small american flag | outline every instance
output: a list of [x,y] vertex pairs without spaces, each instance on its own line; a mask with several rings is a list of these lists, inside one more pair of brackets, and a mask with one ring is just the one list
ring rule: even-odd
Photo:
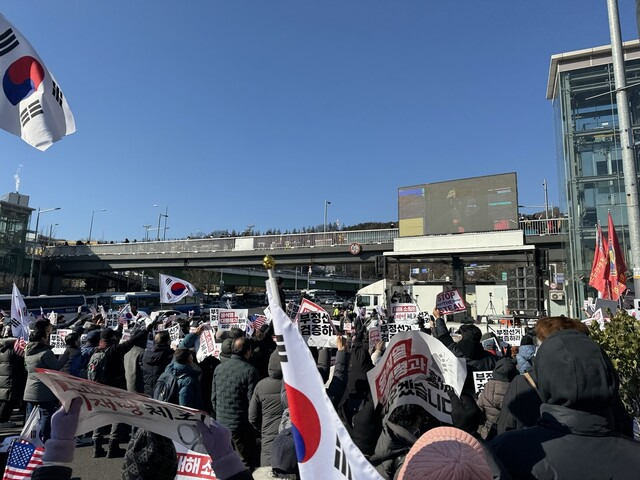
[[36,447],[26,440],[20,439],[13,442],[9,450],[8,459],[2,480],[17,480],[30,479],[35,468],[42,464],[42,456],[45,450],[41,447]]
[[259,315],[255,315],[249,320],[251,320],[252,326],[254,330],[258,330],[265,324],[267,320],[265,316]]
[[17,341],[14,344],[14,348],[13,348],[15,353],[20,356],[24,356],[24,349],[26,345],[26,344],[25,340],[21,337],[15,340]]

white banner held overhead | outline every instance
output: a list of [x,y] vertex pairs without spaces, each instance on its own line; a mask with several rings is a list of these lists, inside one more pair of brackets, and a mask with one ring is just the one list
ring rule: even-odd
[[53,353],[56,355],[62,355],[66,349],[65,337],[73,331],[69,329],[61,329],[57,330],[55,334],[50,334],[49,344],[52,348]]
[[445,345],[431,336],[417,331],[399,333],[393,338],[380,361],[367,375],[375,405],[382,404],[385,419],[397,406],[411,404],[420,405],[440,421],[451,423],[451,404],[447,390],[451,388],[460,395],[466,376],[466,364],[464,359],[457,358]]
[[217,309],[218,329],[223,331],[227,331],[233,328],[238,328],[244,331],[246,328],[246,324],[248,317],[248,309]]
[[308,311],[303,313],[299,313],[297,324],[301,334],[309,346],[321,348],[327,346],[335,347],[335,342],[333,341],[334,329],[331,319],[326,312]]
[[201,435],[197,427],[197,421],[210,426],[211,418],[201,411],[156,400],[144,395],[100,384],[53,370],[37,369],[35,376],[45,384],[68,410],[73,399],[79,397],[82,401],[76,437],[102,426],[115,423],[124,423],[165,436],[193,450],[205,452],[201,440]]

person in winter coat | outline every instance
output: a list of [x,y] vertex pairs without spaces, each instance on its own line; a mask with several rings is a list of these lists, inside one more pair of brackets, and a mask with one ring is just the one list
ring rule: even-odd
[[501,409],[504,396],[512,379],[518,374],[516,366],[512,359],[504,358],[497,362],[495,369],[493,370],[492,377],[484,386],[484,388],[478,397],[477,403],[484,415],[485,421],[480,427],[478,431],[481,437],[486,440],[489,440],[495,436],[497,432],[497,421]]
[[173,359],[174,351],[170,346],[170,334],[166,331],[159,331],[154,338],[154,346],[150,349],[146,349],[143,355],[142,362],[142,368],[144,384],[144,393],[152,397],[155,384],[160,376]]
[[142,360],[145,350],[147,342],[147,336],[140,335],[133,347],[123,357],[124,362],[125,378],[127,391],[131,392],[144,393],[144,381],[142,369]]
[[67,361],[60,371],[69,374],[76,376],[80,376],[81,351],[79,347],[80,336],[74,333],[67,334],[64,339],[69,354]]
[[619,386],[617,374],[611,362],[598,345],[583,333],[573,330],[561,330],[549,336],[538,349],[534,370],[542,403],[540,409],[541,417],[536,426],[526,429],[508,432],[498,436],[489,445],[513,478],[521,479],[625,479],[636,478],[640,469],[640,444],[615,433],[612,406]]
[[[99,344],[92,356],[92,358],[103,353],[105,357],[104,378],[97,379],[98,382],[117,388],[126,389],[126,385],[124,363],[124,355],[128,352],[139,342],[141,337],[146,339],[149,332],[153,329],[154,323],[150,323],[146,329],[142,328],[132,335],[130,339],[119,344],[119,338],[114,329],[106,328],[101,331]],[[118,430],[118,424],[114,422],[111,426],[108,438],[108,451],[104,451],[104,435],[108,426],[101,427],[93,431],[94,453],[94,458],[102,457],[106,455],[110,458],[122,457],[125,451],[119,447]]]
[[261,443],[260,466],[271,466],[271,461],[270,452],[272,443],[277,434],[283,411],[281,396],[281,392],[283,384],[282,376],[282,372],[279,353],[275,351],[270,355],[268,366],[269,377],[259,381],[254,391],[249,407],[249,420],[255,429],[261,432]]
[[24,358],[13,350],[17,338],[7,338],[0,340],[0,427],[14,427],[15,425],[10,420],[12,412],[19,404],[22,397],[25,386],[27,375],[24,365]]
[[177,378],[178,384],[178,404],[182,406],[198,409],[202,409],[202,397],[199,377],[201,373],[200,369],[196,366],[193,360],[193,354],[190,349],[182,348],[178,348],[174,354],[173,361],[166,367],[166,371],[171,373]]
[[214,372],[214,381],[211,398],[214,418],[231,431],[233,443],[248,468],[256,468],[258,461],[258,457],[256,445],[256,432],[248,420],[249,405],[255,388],[259,380],[259,372],[248,361],[252,353],[251,340],[245,337],[241,337],[234,340],[232,354],[229,360],[219,365]]
[[24,392],[23,399],[27,404],[27,418],[33,408],[38,408],[40,415],[41,438],[44,442],[50,437],[50,430],[51,418],[59,403],[56,397],[47,386],[36,377],[36,369],[41,368],[53,370],[59,370],[66,364],[69,354],[68,350],[59,358],[57,359],[48,343],[49,337],[46,329],[35,329],[30,333],[29,342],[25,348],[25,364],[28,375]]
[[522,374],[529,372],[533,369],[533,359],[535,354],[536,348],[534,344],[532,336],[525,335],[523,336],[518,349],[518,353],[516,354],[517,368],[519,373]]
[[476,325],[461,325],[460,332],[462,337],[459,342],[455,342],[446,326],[443,318],[437,307],[433,312],[436,319],[434,329],[435,335],[456,357],[465,359],[467,370],[467,374],[460,397],[451,390],[449,394],[451,402],[453,425],[471,434],[476,434],[482,420],[482,413],[478,407],[475,399],[474,372],[491,371],[495,368],[497,357],[484,349],[481,343],[482,332]]

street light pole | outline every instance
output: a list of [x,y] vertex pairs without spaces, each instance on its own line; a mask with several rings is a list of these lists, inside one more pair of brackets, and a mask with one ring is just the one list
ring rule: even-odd
[[640,291],[640,212],[637,181],[637,174],[633,146],[627,90],[623,47],[621,39],[619,16],[617,0],[607,0],[608,14],[611,41],[612,57],[616,94],[616,103],[618,115],[624,184],[626,197],[629,235],[632,257],[632,267],[634,290],[637,298]]
[[[164,215],[165,219],[164,228],[163,240],[166,240],[167,221],[168,215],[168,206],[165,206],[165,212],[164,214],[160,213],[158,218],[157,237],[157,241],[161,240],[160,239],[161,220]],[[164,205],[154,204],[153,207],[161,207]]]
[[330,201],[325,200],[324,207],[324,229],[323,233],[326,234],[327,222],[327,217],[328,205],[332,204],[331,203]]
[[[61,209],[61,207],[56,207],[54,208],[50,208],[42,210],[38,207],[37,216],[35,230],[35,236],[34,243],[37,248],[38,236],[39,220],[40,214]],[[32,251],[31,256],[30,268],[27,297],[31,295],[33,279],[33,275],[34,261],[35,251]]]
[[90,229],[87,243],[90,244],[92,235],[92,231],[94,219],[94,216],[95,212],[106,212],[106,209],[101,209],[97,210],[93,210],[92,213],[90,227]]
[[145,241],[149,241],[149,232],[152,226],[151,224],[146,224],[142,226],[145,230]]

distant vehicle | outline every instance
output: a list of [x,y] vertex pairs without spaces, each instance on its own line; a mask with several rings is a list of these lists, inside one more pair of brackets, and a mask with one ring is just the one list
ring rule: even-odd
[[160,303],[160,296],[159,292],[129,292],[124,294],[117,294],[112,296],[111,303],[111,309],[116,310],[127,304],[135,304],[138,310],[148,314],[154,311],[163,309],[163,305],[170,306],[175,310],[185,313],[193,310],[195,315],[200,315],[201,309],[200,305],[204,300],[204,295],[198,293],[193,297],[186,297],[176,303],[164,304]]
[[220,302],[220,308],[238,308],[239,305],[238,298],[237,294],[233,293],[226,293],[221,297]]
[[335,308],[335,307],[340,308],[344,308],[345,299],[341,298],[337,298],[337,299],[333,301],[331,305]]
[[161,320],[165,319],[175,314],[177,320],[188,320],[188,314],[180,311],[174,310],[159,310],[151,312],[150,317],[153,321],[158,318]]
[[[86,299],[84,295],[64,295],[46,296],[36,296],[24,297],[25,304],[29,313],[31,313],[36,316],[40,315],[41,309],[46,314],[53,312],[60,314],[77,314],[79,306],[82,311],[87,311]],[[11,310],[11,294],[0,295],[0,309],[4,311],[9,314]]]

